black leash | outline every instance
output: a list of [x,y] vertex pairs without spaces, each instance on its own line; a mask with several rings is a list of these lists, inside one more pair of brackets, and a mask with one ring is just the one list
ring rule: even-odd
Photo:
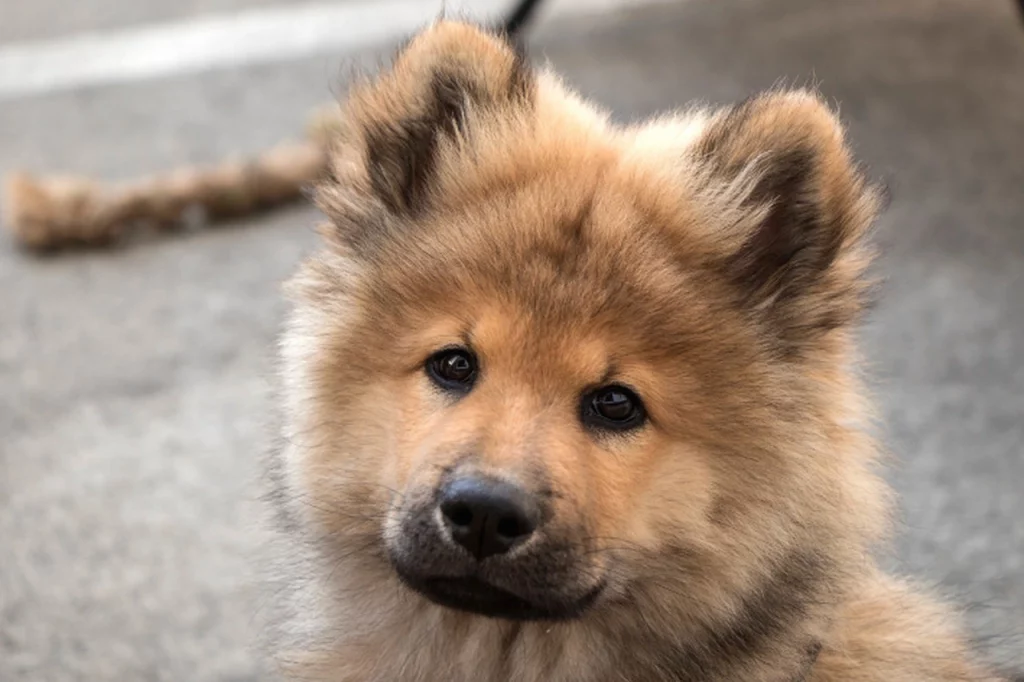
[[510,37],[517,37],[533,17],[537,9],[541,3],[541,0],[520,0],[514,8],[504,20],[501,27],[502,31]]

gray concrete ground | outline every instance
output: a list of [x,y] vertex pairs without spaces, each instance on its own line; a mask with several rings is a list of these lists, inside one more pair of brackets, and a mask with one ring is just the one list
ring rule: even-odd
[[[84,32],[125,29],[142,24],[157,24],[162,22],[186,20],[191,17],[215,14],[229,14],[236,11],[264,7],[298,6],[308,4],[311,0],[177,0],[170,2],[159,0],[93,0],[74,2],[63,0],[3,0],[0,4],[4,14],[0,26],[0,45],[6,42],[53,39]],[[362,0],[329,0],[333,2],[359,2]],[[420,0],[425,4],[440,5],[429,0]],[[473,0],[468,0],[467,6],[472,7]]]
[[[884,413],[886,437],[897,459],[891,477],[902,496],[903,527],[891,564],[930,581],[964,604],[978,637],[995,659],[1024,664],[1024,33],[1008,0],[869,0],[849,4],[814,0],[694,0],[543,26],[533,38],[537,58],[548,57],[577,86],[628,119],[697,99],[723,103],[779,82],[816,83],[841,106],[860,156],[892,187],[893,201],[879,228],[887,288],[863,335],[873,383]],[[257,679],[261,672],[252,642],[259,599],[251,587],[247,556],[257,542],[249,485],[267,438],[269,360],[282,309],[277,286],[313,242],[314,210],[298,208],[214,231],[153,241],[117,251],[36,260],[0,244],[0,680],[14,682],[159,680],[201,682]],[[343,55],[0,103],[0,172],[16,167],[86,171],[113,178],[255,150],[297,130],[307,110],[340,89],[341,65],[380,54]],[[0,0],[0,16],[17,4],[17,0]]]

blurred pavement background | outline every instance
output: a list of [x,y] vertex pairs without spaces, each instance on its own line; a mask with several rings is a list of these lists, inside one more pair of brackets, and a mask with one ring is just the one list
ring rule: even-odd
[[[1024,664],[1024,30],[1010,0],[693,0],[620,2],[615,10],[572,13],[571,0],[551,0],[550,16],[530,35],[535,59],[550,59],[582,92],[607,104],[624,121],[699,99],[723,104],[779,83],[816,84],[838,104],[872,176],[889,182],[894,201],[879,226],[887,288],[864,333],[871,382],[882,405],[886,438],[896,458],[890,476],[900,492],[902,529],[891,564],[929,581],[962,603],[980,640],[995,661]],[[272,353],[283,309],[277,287],[314,243],[315,210],[298,207],[244,223],[103,252],[34,259],[0,240],[0,679],[4,682],[124,681],[222,682],[263,679],[252,632],[259,606],[246,557],[256,544],[251,493],[256,461],[268,442]],[[0,70],[0,170],[75,171],[115,179],[256,151],[298,133],[309,110],[342,91],[350,64],[373,65],[390,52],[396,36],[351,50],[335,44],[273,58],[273,45],[257,60],[223,69],[213,56],[207,66],[133,79],[103,78],[18,93],[19,75]],[[48,54],[83,32],[103,36],[171,22],[184,32],[224,12],[300,13],[308,5],[272,0],[77,0],[0,0],[0,68],[16,52],[49,40]],[[371,17],[381,35],[409,20],[375,11]],[[492,14],[506,2],[447,3]],[[426,17],[441,7],[437,0],[417,3]],[[336,1],[320,9],[343,21]],[[143,56],[125,52],[124,65]]]

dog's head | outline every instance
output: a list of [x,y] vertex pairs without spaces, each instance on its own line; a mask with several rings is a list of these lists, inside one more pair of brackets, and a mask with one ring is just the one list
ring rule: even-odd
[[318,202],[330,219],[325,247],[293,280],[297,308],[284,343],[290,481],[314,523],[350,565],[383,582],[394,576],[430,600],[455,609],[514,619],[574,618],[593,608],[646,599],[649,619],[670,606],[699,616],[732,608],[758,588],[780,614],[802,587],[816,584],[844,553],[855,556],[876,526],[878,493],[867,470],[871,447],[855,426],[861,414],[851,373],[851,329],[864,305],[869,252],[863,241],[878,202],[852,164],[840,126],[818,97],[805,92],[773,92],[722,111],[695,111],[633,127],[616,127],[545,72],[532,71],[510,43],[465,24],[441,22],[412,40],[387,73],[354,88],[345,106],[329,179],[319,188]]

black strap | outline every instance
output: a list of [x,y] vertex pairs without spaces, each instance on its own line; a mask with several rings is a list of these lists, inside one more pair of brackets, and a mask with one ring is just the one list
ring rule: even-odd
[[541,0],[520,0],[516,6],[504,21],[503,27],[503,31],[511,37],[517,36],[522,29],[530,20]]

